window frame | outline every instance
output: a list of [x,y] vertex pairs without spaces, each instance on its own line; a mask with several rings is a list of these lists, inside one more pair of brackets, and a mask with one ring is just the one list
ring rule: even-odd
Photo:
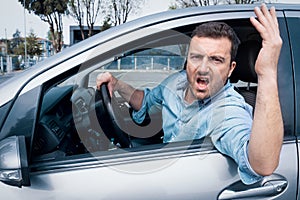
[[300,12],[298,11],[285,11],[286,18],[288,31],[289,31],[290,46],[291,57],[293,68],[294,73],[292,77],[293,78],[295,83],[294,86],[293,90],[295,91],[294,102],[295,100],[295,107],[294,111],[295,115],[295,133],[298,137],[300,134],[300,127],[299,118],[300,102],[298,99],[300,92],[299,82],[300,78],[300,67],[299,69],[300,63],[300,57],[298,56],[300,53],[299,43],[300,42],[299,37],[299,32],[298,28],[300,24]]
[[[59,64],[58,66],[51,69],[34,79],[32,86],[36,82],[41,81],[45,84],[52,80],[59,74],[66,71],[79,66],[79,71],[82,70],[84,75],[84,73],[88,74],[90,70],[85,70],[88,68],[96,69],[100,66],[112,61],[114,57],[118,56],[124,51],[124,47],[128,45],[127,50],[132,49],[137,44],[135,39],[140,37],[141,34],[150,38],[155,34],[161,32],[169,28],[174,29],[181,23],[183,27],[189,24],[189,26],[198,24],[207,21],[216,21],[220,20],[224,21],[229,20],[237,20],[249,18],[253,14],[252,11],[238,11],[240,12],[217,13],[219,14],[204,15],[188,17],[167,21],[163,23],[151,26],[144,29],[140,29],[126,35],[121,36],[87,51],[80,55],[65,62]],[[86,158],[84,158],[80,155],[61,161],[47,161],[46,163],[55,168],[59,167],[59,163],[63,164],[68,163],[75,163],[79,160],[85,162],[89,162],[93,156]],[[170,152],[174,157],[179,156],[177,152],[183,152],[179,149],[188,149],[191,141],[174,144],[174,151],[172,148],[162,151],[163,153]],[[156,159],[161,159],[161,154],[152,155],[152,152],[157,152],[156,145],[152,145],[155,147],[137,153],[142,155],[142,159],[153,157]],[[102,151],[99,155],[100,157],[105,156],[114,160],[114,155],[118,158],[122,157],[126,162],[127,153],[117,155],[113,152],[108,152],[106,156]],[[43,164],[35,163],[33,169],[35,166],[38,171],[44,167],[48,169],[47,164]],[[204,148],[202,151],[212,153],[218,152],[211,146],[208,148]],[[81,84],[87,84],[88,81],[84,80]],[[279,17],[283,17],[282,12],[279,12]],[[120,41],[127,41],[127,42],[120,45]],[[26,90],[31,87],[30,83],[25,89]],[[104,50],[108,48],[112,50],[108,52]],[[289,97],[286,101],[292,101]],[[137,155],[136,151],[133,155]],[[144,44],[140,43],[138,46]],[[294,105],[291,103],[287,105]],[[82,62],[83,59],[86,62]],[[293,124],[289,125],[293,127]]]

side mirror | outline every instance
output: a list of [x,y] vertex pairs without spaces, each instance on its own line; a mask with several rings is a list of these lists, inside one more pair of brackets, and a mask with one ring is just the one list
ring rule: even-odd
[[0,181],[9,185],[21,187],[30,185],[29,175],[29,171],[27,158],[27,154],[25,140],[25,136],[11,136],[0,141]]

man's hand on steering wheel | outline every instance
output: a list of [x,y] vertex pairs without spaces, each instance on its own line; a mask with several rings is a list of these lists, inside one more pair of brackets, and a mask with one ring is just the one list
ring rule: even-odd
[[113,138],[119,143],[121,147],[125,148],[132,147],[131,142],[129,136],[121,129],[122,117],[118,117],[118,110],[113,108],[118,108],[118,104],[113,97],[113,91],[116,85],[117,79],[110,74],[111,73],[106,72],[97,76],[96,84],[97,82],[97,89],[95,93],[95,110],[98,121],[102,129],[109,139]]
[[102,84],[107,83],[107,87],[109,91],[110,97],[112,97],[113,92],[118,81],[112,74],[108,72],[103,72],[105,73],[98,74],[96,80],[96,86],[97,90],[100,90],[101,85],[104,85]]

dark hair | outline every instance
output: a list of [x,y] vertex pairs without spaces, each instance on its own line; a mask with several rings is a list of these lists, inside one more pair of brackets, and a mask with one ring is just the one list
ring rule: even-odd
[[231,42],[231,61],[235,60],[235,59],[240,41],[235,32],[230,26],[223,22],[206,22],[208,23],[204,23],[196,27],[192,33],[191,37],[193,38],[195,36],[200,37],[219,38],[224,37],[228,38]]

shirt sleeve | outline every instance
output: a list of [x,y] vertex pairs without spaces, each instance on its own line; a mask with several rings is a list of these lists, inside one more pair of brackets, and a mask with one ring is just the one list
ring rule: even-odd
[[248,140],[243,146],[241,155],[239,156],[240,158],[240,163],[238,168],[238,172],[241,179],[243,183],[247,185],[252,184],[261,180],[262,178],[262,176],[258,175],[252,168],[249,162],[248,155]]
[[141,108],[137,111],[133,111],[132,116],[133,119],[136,123],[141,124],[144,120],[146,116],[146,115],[149,111],[149,110],[155,106],[160,106],[162,101],[162,97],[161,93],[162,87],[163,86],[159,85],[158,86],[152,89],[153,90],[147,89],[149,88],[144,89],[144,97]]
[[142,104],[142,108],[141,106],[140,110],[136,111],[134,110],[132,114],[132,117],[135,122],[139,124],[140,124],[144,121],[147,111],[147,104],[146,99],[148,98],[145,98],[149,93],[149,89],[145,89],[144,92],[144,97]]
[[263,177],[259,175],[252,169],[248,159],[248,144],[252,127],[252,107],[245,103],[234,98],[226,102],[222,102],[212,113],[213,113],[211,120],[210,127],[212,141],[217,149],[222,153],[234,159],[238,166],[238,173],[243,183],[247,184],[252,184],[260,180]]

